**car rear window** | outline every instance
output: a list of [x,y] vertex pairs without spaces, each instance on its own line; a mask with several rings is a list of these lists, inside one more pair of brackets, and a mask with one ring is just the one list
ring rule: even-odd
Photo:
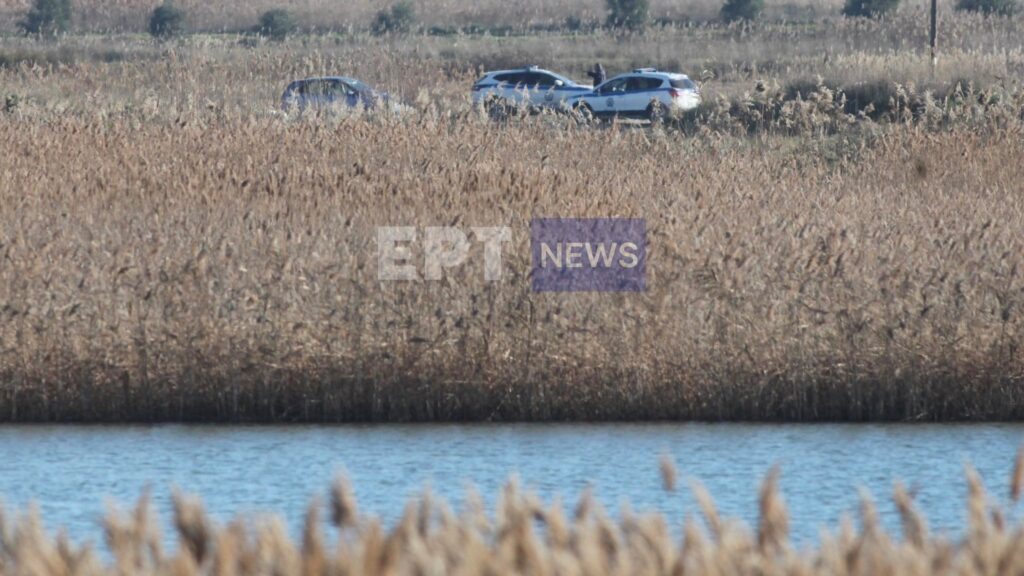
[[663,83],[663,80],[659,78],[643,77],[634,77],[629,79],[627,86],[627,90],[653,90],[661,87]]
[[676,78],[670,80],[670,83],[673,88],[691,90],[696,90],[696,85],[693,81],[688,78]]
[[555,85],[555,78],[548,74],[534,72],[536,73],[529,73],[525,83],[530,86],[551,87]]
[[525,78],[526,74],[522,73],[504,73],[504,74],[495,75],[494,79],[499,82],[518,85],[524,83]]
[[517,72],[496,75],[494,79],[499,82],[517,86],[536,87],[550,87],[555,85],[555,78],[548,74],[536,72]]

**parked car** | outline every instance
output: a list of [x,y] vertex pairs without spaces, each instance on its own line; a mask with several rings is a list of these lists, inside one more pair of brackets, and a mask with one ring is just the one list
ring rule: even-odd
[[646,118],[655,121],[660,119],[664,114],[674,110],[685,111],[694,109],[702,102],[698,86],[687,75],[659,71],[653,68],[643,68],[613,77],[578,98],[574,105],[575,109],[584,114],[600,117],[614,116]]
[[506,105],[530,105],[544,107],[569,109],[572,102],[580,96],[592,90],[592,86],[579,84],[565,76],[533,66],[519,69],[488,72],[472,86],[473,103],[497,102]]
[[391,97],[385,92],[379,92],[359,80],[346,77],[316,77],[295,81],[288,85],[281,97],[281,109],[287,111],[294,109],[303,110],[310,108],[339,107],[372,109],[382,105],[391,105]]

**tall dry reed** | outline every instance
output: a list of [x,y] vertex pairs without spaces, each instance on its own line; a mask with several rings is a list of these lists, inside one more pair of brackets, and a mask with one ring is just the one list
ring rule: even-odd
[[799,546],[789,539],[787,510],[777,487],[778,469],[762,484],[758,525],[753,531],[738,521],[720,518],[711,497],[699,492],[704,526],[691,517],[683,523],[681,539],[671,527],[678,521],[658,513],[635,514],[625,509],[614,518],[586,492],[572,515],[557,504],[544,505],[536,495],[522,491],[513,481],[505,486],[491,514],[473,498],[458,512],[426,493],[409,503],[397,524],[385,527],[378,518],[358,515],[348,486],[331,492],[332,526],[327,529],[320,519],[322,507],[315,502],[309,507],[299,542],[292,539],[279,519],[235,520],[222,527],[207,517],[197,497],[174,496],[174,548],[167,549],[145,496],[129,514],[111,512],[105,520],[107,552],[103,557],[60,536],[52,538],[43,529],[39,515],[0,516],[0,572],[14,576],[129,574],[219,575],[424,574],[702,574],[905,575],[1012,576],[1024,572],[1024,528],[1011,509],[992,504],[976,473],[969,472],[968,522],[960,536],[932,536],[909,494],[897,485],[894,496],[903,525],[902,534],[889,534],[879,523],[873,502],[865,496],[858,529],[848,519],[832,529],[824,530],[817,544]]
[[[0,158],[0,316],[0,418],[11,421],[215,420],[284,421],[699,418],[714,419],[876,420],[1015,419],[1024,415],[1024,395],[1020,386],[1022,210],[1020,195],[1022,143],[1019,126],[934,133],[911,127],[895,128],[866,143],[814,139],[720,140],[628,129],[593,130],[538,121],[500,128],[474,117],[284,122],[277,119],[237,119],[212,112],[165,124],[62,116],[48,121],[0,121],[0,136],[11,152]],[[614,216],[647,218],[649,234],[648,292],[640,294],[546,294],[530,292],[528,222],[533,216]],[[384,225],[510,226],[514,237],[505,247],[501,281],[484,282],[480,246],[443,281],[379,282],[375,228]],[[837,144],[845,149],[838,158],[824,152]]]

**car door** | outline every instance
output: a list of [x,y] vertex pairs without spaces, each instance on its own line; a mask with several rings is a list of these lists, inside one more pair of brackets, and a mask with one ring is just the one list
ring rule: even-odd
[[298,91],[297,102],[300,109],[304,109],[308,107],[315,107],[320,106],[323,92],[323,82],[317,79],[304,81]]
[[598,97],[588,100],[588,102],[595,113],[602,114],[613,114],[617,112],[622,103],[622,98],[625,93],[628,78],[621,78],[611,80],[600,86],[596,93]]
[[535,105],[551,107],[557,105],[560,100],[560,96],[557,92],[558,82],[556,78],[550,74],[539,72],[534,72],[529,74],[528,84],[529,84],[531,102]]
[[341,80],[335,79],[328,79],[323,81],[322,95],[321,98],[324,104],[337,106],[354,107],[358,105],[358,94],[353,87]]
[[335,81],[323,79],[313,79],[306,81],[302,94],[302,101],[303,107],[317,108],[330,106],[335,101],[336,95]]
[[658,97],[656,90],[662,83],[662,80],[657,78],[643,77],[630,77],[626,86],[626,94],[622,99],[623,101],[621,111],[625,113],[635,114],[645,112],[650,104],[651,100]]
[[541,106],[545,105],[545,97],[546,87],[550,82],[545,74],[533,72],[525,72],[518,75],[516,87],[517,97],[517,101],[534,105]]
[[552,92],[551,104],[557,107],[570,106],[577,102],[581,96],[589,91],[577,85],[570,80],[556,76],[552,76],[553,87],[549,90]]
[[494,76],[499,85],[493,92],[499,97],[509,102],[516,103],[522,102],[524,98],[525,83],[527,79],[525,74],[519,73],[507,73]]
[[301,81],[295,81],[288,85],[282,95],[281,105],[283,110],[289,110],[294,107],[300,109],[303,105],[302,98],[305,82],[300,80]]

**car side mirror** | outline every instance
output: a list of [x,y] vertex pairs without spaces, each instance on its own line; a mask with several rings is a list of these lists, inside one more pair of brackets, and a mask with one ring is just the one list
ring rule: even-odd
[[561,80],[555,80],[554,84],[556,87],[560,87],[564,86],[564,82]]

